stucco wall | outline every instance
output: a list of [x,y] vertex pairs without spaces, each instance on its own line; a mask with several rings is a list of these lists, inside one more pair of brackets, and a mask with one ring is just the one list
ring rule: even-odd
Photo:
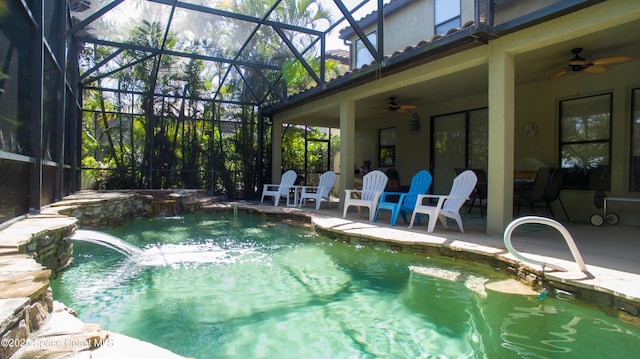
[[[384,21],[384,49],[383,53],[387,55],[391,54],[395,51],[401,51],[408,46],[414,46],[421,41],[428,40],[432,38],[435,34],[435,13],[433,0],[422,0],[413,2],[402,9],[385,18]],[[461,0],[461,25],[473,20],[475,15],[474,6],[474,0]],[[355,50],[357,35],[355,35],[348,40],[352,42],[351,54],[355,54]],[[367,34],[376,30],[377,24],[365,28],[363,33]],[[352,63],[355,63],[355,56],[352,56]]]
[[[433,1],[417,1],[384,20],[384,34],[385,54],[390,54],[395,51],[404,49],[407,46],[417,44],[420,40],[430,39],[434,33],[434,16]],[[376,27],[372,27],[368,31],[373,31]]]
[[499,0],[495,2],[495,14],[494,21],[497,25],[516,19],[524,14],[528,14],[553,4],[561,1],[559,0],[547,0],[525,1],[503,0]]

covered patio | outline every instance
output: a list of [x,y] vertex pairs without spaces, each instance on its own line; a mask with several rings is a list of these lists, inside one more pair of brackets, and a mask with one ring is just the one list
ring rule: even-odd
[[[563,131],[558,112],[563,98],[590,96],[610,90],[614,92],[612,103],[615,114],[612,119],[611,166],[609,196],[637,198],[636,194],[629,191],[629,179],[633,177],[628,161],[629,137],[626,130],[629,126],[627,92],[631,84],[624,79],[631,73],[637,73],[639,50],[634,44],[639,40],[634,34],[639,27],[638,9],[625,3],[603,2],[569,15],[535,25],[467,49],[461,49],[445,56],[426,57],[420,64],[397,73],[385,74],[384,64],[372,72],[368,82],[325,96],[313,96],[311,92],[300,94],[300,105],[285,104],[282,111],[275,105],[274,123],[311,123],[339,127],[341,131],[340,174],[340,195],[353,184],[354,170],[366,159],[377,159],[378,129],[396,128],[395,167],[406,185],[415,171],[426,168],[434,175],[433,193],[446,193],[454,174],[452,169],[468,162],[476,153],[462,153],[462,159],[438,153],[434,146],[434,134],[440,114],[453,114],[463,111],[485,109],[488,120],[485,148],[489,155],[485,163],[488,175],[487,233],[498,236],[513,218],[514,179],[520,172],[534,172],[541,166],[559,166],[558,161],[566,156],[560,137]],[[570,73],[552,79],[562,67],[564,59],[571,59],[571,49],[578,47],[588,49],[597,58],[611,54],[632,56],[633,61],[610,67],[608,74],[598,75]],[[594,188],[572,188],[562,190],[560,196],[572,220],[584,223],[598,210],[594,204]],[[413,131],[410,126],[411,116],[378,110],[392,97],[403,103],[415,105],[421,122],[419,131]],[[640,208],[632,203],[623,203],[616,209],[623,212],[623,224],[636,224]],[[455,127],[447,129],[465,137],[465,127]],[[274,151],[273,177],[277,176],[278,158]],[[278,136],[274,136],[274,148],[278,148]],[[281,128],[274,125],[274,134]],[[449,159],[457,165],[446,163]],[[535,132],[527,129],[534,126]]]
[[[374,168],[396,169],[404,186],[416,171],[427,168],[434,177],[431,193],[445,193],[457,168],[481,168],[487,171],[487,233],[499,235],[513,217],[514,180],[517,173],[532,172],[543,166],[574,168],[583,173],[559,194],[572,220],[585,223],[594,211],[594,189],[586,183],[585,171],[599,167],[609,171],[604,181],[596,186],[606,196],[637,199],[637,127],[634,122],[640,96],[635,76],[640,55],[637,45],[640,11],[637,5],[622,1],[547,1],[525,9],[518,1],[464,1],[461,10],[463,21],[442,35],[411,34],[416,41],[401,45],[394,32],[392,18],[415,5],[408,0],[346,4],[341,1],[323,3],[322,22],[284,11],[291,5],[284,0],[250,9],[231,4],[153,1],[139,3],[120,1],[71,1],[32,12],[25,3],[8,2],[7,14],[22,13],[43,31],[6,32],[10,44],[36,43],[33,48],[16,48],[25,58],[36,52],[47,53],[45,65],[21,60],[5,47],[8,73],[3,78],[4,94],[0,104],[10,120],[2,122],[4,139],[0,153],[3,172],[17,174],[3,183],[8,196],[2,203],[2,221],[31,212],[89,185],[111,188],[199,188],[234,199],[258,198],[263,183],[276,182],[287,167],[303,167],[302,180],[332,168],[339,176],[337,195],[354,186],[355,172],[368,160]],[[566,134],[564,108],[591,108],[590,98],[604,99],[609,115],[602,138],[576,139]],[[297,157],[285,158],[283,151],[303,152],[307,149],[283,147],[289,129],[322,128],[320,139],[303,137],[305,142],[340,143],[319,155],[323,162],[308,165]],[[339,30],[343,51],[350,54],[346,72],[335,71],[330,41]],[[632,203],[622,203],[618,210],[623,224],[634,224],[640,209]],[[394,139],[392,162],[380,161],[380,140],[386,136]],[[627,59],[590,73],[581,71],[601,59]],[[358,40],[369,55],[371,62],[363,65],[355,62]],[[278,47],[278,57],[261,52],[260,43]],[[216,47],[207,41],[225,27],[234,30],[217,39]],[[365,33],[371,24],[377,29],[376,47]],[[395,102],[413,111],[387,111],[387,104]],[[78,55],[78,61],[64,62],[65,48]],[[574,56],[583,56],[577,71],[570,67]],[[16,82],[22,74],[34,74],[32,82]],[[55,33],[65,33],[66,41],[54,40]],[[189,18],[202,26],[190,30]],[[43,100],[30,102],[30,93]],[[6,17],[22,23],[20,16]],[[602,148],[593,153],[589,146]]]

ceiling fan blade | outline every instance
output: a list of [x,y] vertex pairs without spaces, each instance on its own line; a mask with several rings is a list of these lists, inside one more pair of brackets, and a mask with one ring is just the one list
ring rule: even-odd
[[601,74],[606,72],[609,70],[608,67],[601,65],[592,65],[594,66],[590,66],[582,70],[582,72],[589,74]]
[[631,61],[633,57],[627,56],[616,56],[614,57],[610,57],[598,59],[592,62],[594,66],[607,65],[616,64],[624,62]]
[[414,105],[401,105],[400,108],[401,109],[406,110],[411,109],[415,109],[418,107]]
[[378,114],[383,114],[387,112],[389,110],[385,109],[383,109],[379,111]]
[[549,80],[561,77],[562,76],[569,72],[569,70],[565,69],[553,75],[548,78]]

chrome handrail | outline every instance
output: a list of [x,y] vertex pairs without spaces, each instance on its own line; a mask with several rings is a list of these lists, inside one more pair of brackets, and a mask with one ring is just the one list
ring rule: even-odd
[[543,224],[554,228],[560,232],[564,238],[568,246],[579,269],[584,272],[588,272],[583,259],[571,235],[563,225],[552,219],[544,217],[532,216],[525,216],[514,220],[509,224],[505,230],[504,237],[504,242],[507,249],[514,257],[523,261],[563,271],[568,271],[568,270],[560,266],[525,257],[516,250],[511,243],[511,237],[512,233],[518,226],[529,223],[536,224]]

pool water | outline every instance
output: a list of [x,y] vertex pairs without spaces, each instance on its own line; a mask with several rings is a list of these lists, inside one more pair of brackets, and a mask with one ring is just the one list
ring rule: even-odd
[[94,244],[74,243],[76,265],[52,282],[54,298],[77,311],[80,319],[161,346],[186,357],[203,358],[630,358],[640,353],[640,329],[566,299],[510,294],[492,290],[490,284],[503,282],[509,277],[491,268],[453,260],[390,252],[381,249],[349,245],[318,235],[310,229],[273,222],[262,217],[249,215],[193,215],[185,217],[135,221],[109,232],[145,250],[142,259],[129,259],[114,251]]

